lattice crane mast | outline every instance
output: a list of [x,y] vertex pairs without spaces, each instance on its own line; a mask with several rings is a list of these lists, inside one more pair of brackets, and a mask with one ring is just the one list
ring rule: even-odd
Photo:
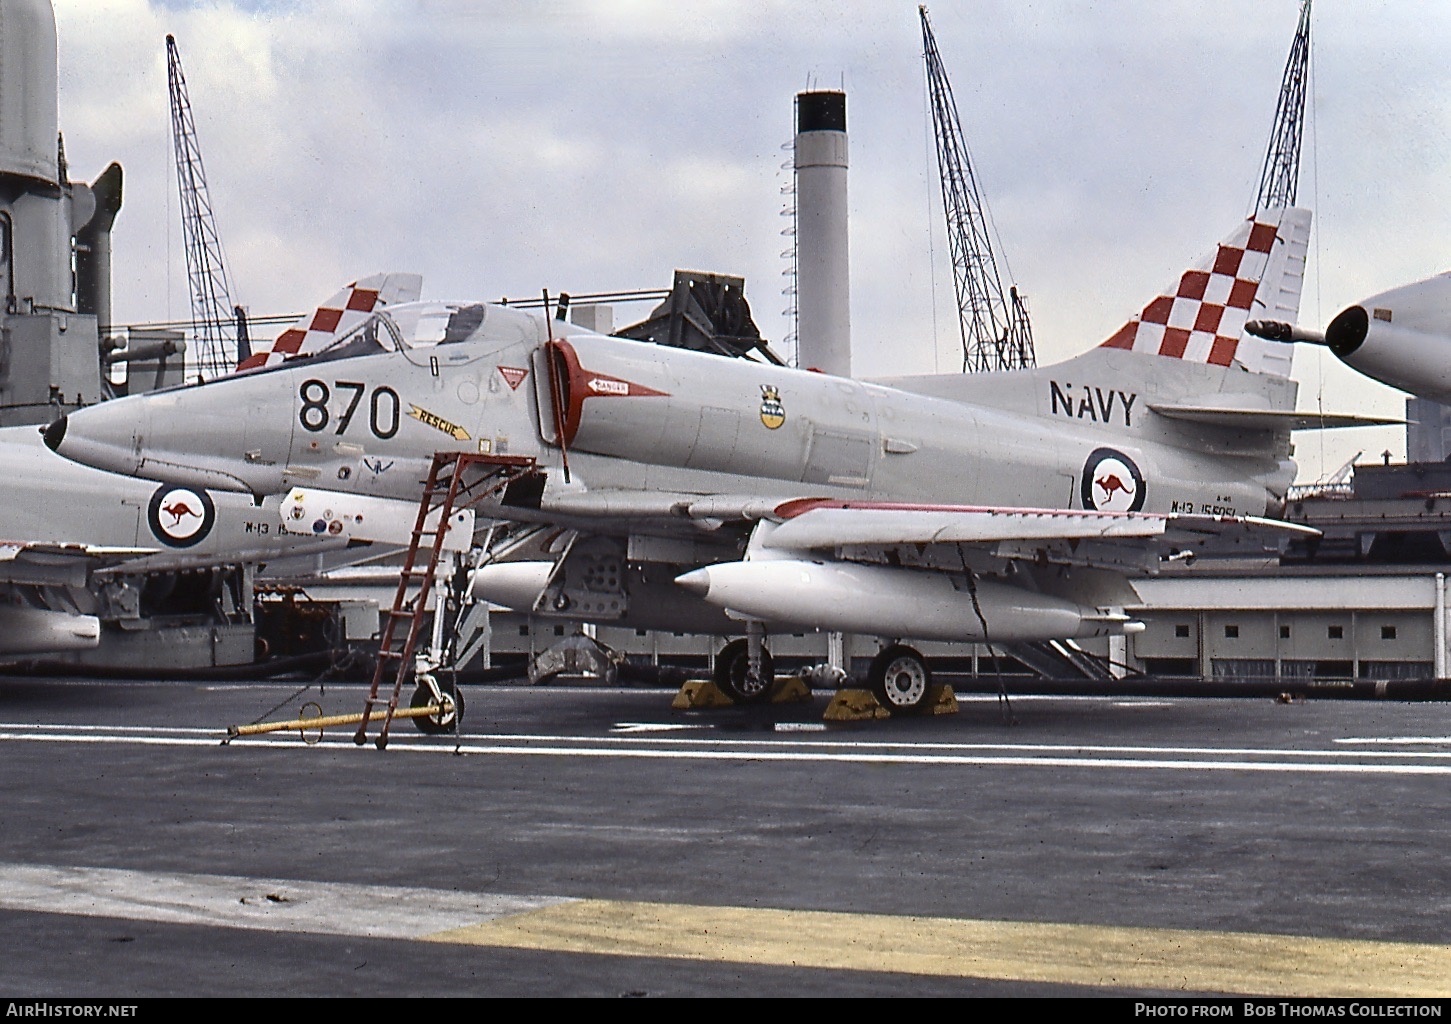
[[988,227],[952,91],[935,42],[925,6],[919,6],[928,85],[931,100],[939,170],[952,261],[962,343],[964,372],[1026,368],[1036,365],[1031,328],[1025,304],[1013,286],[1005,295],[991,243]]
[[234,305],[210,198],[185,80],[174,36],[166,35],[171,120],[192,313],[194,344],[193,368],[203,380],[233,372],[247,347],[245,320],[240,307]]
[[1300,18],[1284,71],[1277,109],[1256,200],[1256,210],[1295,205],[1300,161],[1304,109],[1310,52],[1310,26],[1311,0],[1302,0]]

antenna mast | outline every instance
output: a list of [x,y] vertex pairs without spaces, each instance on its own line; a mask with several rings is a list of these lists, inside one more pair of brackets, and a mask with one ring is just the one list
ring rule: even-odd
[[1025,304],[1014,286],[1005,295],[991,245],[987,224],[950,85],[935,42],[925,5],[920,7],[928,86],[931,99],[940,179],[952,257],[962,343],[964,372],[1029,368],[1036,365],[1031,328]]
[[1311,0],[1302,0],[1300,18],[1284,71],[1276,114],[1257,195],[1255,210],[1295,206],[1303,129],[1303,117],[1310,50],[1310,22]]
[[193,334],[197,343],[195,368],[202,379],[210,379],[234,371],[238,361],[237,337],[240,308],[234,306],[210,199],[183,71],[173,35],[166,35],[171,120],[192,311]]

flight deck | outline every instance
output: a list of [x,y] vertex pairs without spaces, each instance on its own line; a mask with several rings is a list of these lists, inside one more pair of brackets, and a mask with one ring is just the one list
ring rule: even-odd
[[354,744],[353,727],[237,735],[237,726],[360,711],[367,691],[361,684],[134,682],[8,678],[0,692],[0,765],[7,825],[0,833],[0,921],[8,937],[0,990],[29,997],[290,996],[1113,996],[1436,997],[1450,994],[1451,703],[1420,701],[958,693],[957,713],[835,726],[822,720],[831,692],[791,704],[681,712],[670,689],[491,685],[470,687],[457,734],[427,735],[398,719],[386,749]]

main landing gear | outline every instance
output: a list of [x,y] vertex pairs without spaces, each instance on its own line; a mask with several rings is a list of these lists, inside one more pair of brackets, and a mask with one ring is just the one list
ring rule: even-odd
[[[956,712],[956,702],[950,688],[934,683],[927,661],[918,650],[904,644],[890,642],[871,660],[866,679],[866,690],[842,681],[826,714],[829,721],[845,721],[915,715],[936,715]],[[793,681],[789,676],[778,687],[772,657],[766,647],[762,630],[728,642],[716,656],[711,682],[718,696],[735,705],[757,705],[781,701]],[[683,703],[677,707],[722,706],[718,703]],[[810,685],[794,679],[804,694],[809,695]]]
[[931,692],[931,672],[923,656],[913,648],[900,644],[891,644],[884,648],[871,662],[868,672],[868,685],[879,704],[894,716],[916,713],[923,709]]

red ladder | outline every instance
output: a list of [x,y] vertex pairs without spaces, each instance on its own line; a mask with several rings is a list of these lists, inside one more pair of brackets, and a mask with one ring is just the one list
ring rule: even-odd
[[[374,743],[380,750],[385,748],[404,682],[409,674],[450,519],[461,501],[464,508],[497,493],[519,478],[538,474],[536,461],[531,457],[444,451],[435,453],[399,577],[392,606],[385,610],[374,674],[354,742],[360,746],[366,741],[368,723],[375,717],[375,708],[381,701],[379,690],[386,674],[393,673],[393,687],[382,716],[382,727]],[[465,471],[472,466],[485,466],[489,469],[471,484],[464,484]],[[437,509],[437,521],[430,527],[428,520]],[[407,627],[400,637],[399,625],[406,623]],[[420,552],[427,552],[420,566]]]

